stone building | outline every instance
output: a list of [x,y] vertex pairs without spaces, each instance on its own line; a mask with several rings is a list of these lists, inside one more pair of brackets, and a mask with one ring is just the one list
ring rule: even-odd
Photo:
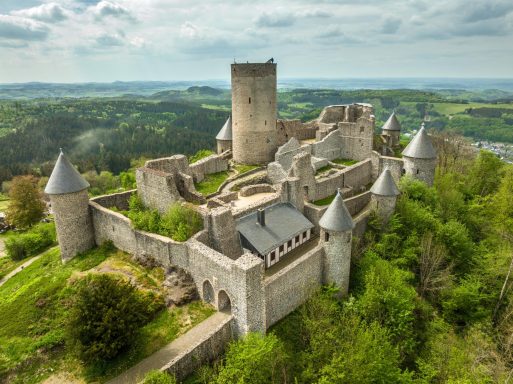
[[436,153],[430,138],[425,129],[423,122],[421,128],[419,131],[407,146],[402,153],[404,162],[404,173],[424,182],[429,186],[433,185],[437,158]]
[[278,146],[276,126],[277,112],[277,102],[276,98],[277,88],[276,69],[277,63],[249,63],[247,64],[231,64],[232,105],[232,124],[233,156],[234,162],[248,164],[266,164],[273,159]]
[[[375,210],[386,220],[393,212],[398,192],[396,183],[404,172],[429,183],[433,182],[436,155],[426,131],[422,128],[403,153],[403,158],[382,155],[372,150],[375,121],[372,105],[366,104],[334,105],[325,108],[317,119],[308,122],[276,120],[276,64],[232,64],[232,114],[217,136],[218,153],[190,165],[183,154],[149,161],[136,171],[137,190],[88,199],[86,183],[61,152],[46,189],[51,198],[56,218],[59,241],[64,261],[83,251],[107,241],[140,259],[151,257],[163,266],[181,268],[190,274],[202,299],[220,310],[232,311],[234,332],[238,335],[252,331],[263,332],[307,300],[313,290],[321,284],[334,283],[342,295],[348,293],[352,238],[363,236],[370,213]],[[136,192],[145,204],[163,213],[173,204],[194,203],[193,207],[203,217],[204,229],[183,242],[135,229],[130,220],[118,211],[128,210],[128,200]],[[204,197],[195,187],[208,175],[229,170],[231,177],[214,193]],[[237,174],[235,163],[258,164],[262,166],[245,173]],[[347,159],[357,160],[354,165],[344,165]]]

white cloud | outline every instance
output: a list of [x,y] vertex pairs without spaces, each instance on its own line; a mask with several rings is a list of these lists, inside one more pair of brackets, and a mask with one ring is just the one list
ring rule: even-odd
[[17,16],[5,15],[0,15],[0,39],[34,41],[38,41],[45,40],[47,37],[50,29],[44,24],[34,20]]
[[58,22],[66,19],[67,17],[66,10],[58,4],[54,2],[49,3],[30,8],[14,11],[13,10],[12,15],[21,16],[21,17],[30,18],[46,22]]
[[122,18],[133,19],[133,17],[129,10],[125,7],[118,3],[113,2],[104,0],[102,0],[93,7],[92,6],[92,11],[96,18],[99,20],[110,17],[117,18]]

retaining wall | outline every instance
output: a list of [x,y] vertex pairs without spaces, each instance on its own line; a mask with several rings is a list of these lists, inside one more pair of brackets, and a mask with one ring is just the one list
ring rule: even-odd
[[223,158],[222,156],[213,154],[194,163],[190,164],[189,168],[192,175],[196,183],[200,182],[204,179],[205,175],[224,171],[228,170],[228,160]]
[[196,344],[189,347],[183,351],[161,369],[176,377],[178,383],[185,378],[203,365],[213,361],[223,354],[227,346],[232,339],[233,335],[232,327],[233,317],[230,316],[211,331],[203,335],[202,339]]

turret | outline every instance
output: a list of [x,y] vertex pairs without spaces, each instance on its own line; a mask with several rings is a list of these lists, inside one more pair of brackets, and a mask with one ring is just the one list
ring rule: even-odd
[[245,64],[231,64],[232,109],[233,155],[234,162],[249,164],[267,164],[274,161],[274,155],[278,147],[278,136],[276,127],[277,113],[277,107],[276,94],[277,90],[276,69],[276,63],[249,63]]
[[232,121],[230,116],[225,123],[221,129],[216,137],[217,147],[217,153],[220,154],[228,150],[232,150]]
[[345,295],[348,293],[350,272],[352,231],[354,227],[352,218],[344,202],[339,189],[336,196],[320,220],[319,223],[321,230],[321,242],[325,251],[325,260],[324,277],[325,283],[333,283],[340,288],[341,295]]
[[370,189],[371,195],[371,202],[373,209],[374,208],[384,224],[388,221],[394,212],[396,204],[397,197],[400,193],[392,176],[391,171],[387,168],[384,170]]
[[60,154],[45,189],[45,193],[49,195],[56,224],[57,235],[60,246],[62,262],[66,262],[76,256],[78,253],[83,252],[95,246],[94,233],[91,214],[89,210],[89,199],[87,191],[89,184],[78,172],[69,161],[61,150]]
[[423,122],[421,128],[419,131],[407,146],[402,153],[404,162],[404,173],[424,182],[429,186],[433,186],[436,163],[436,152],[428,135],[424,127],[424,123]]
[[396,116],[395,111],[393,111],[389,118],[385,123],[382,128],[382,135],[387,138],[387,143],[390,147],[394,147],[399,146],[400,138],[401,126]]

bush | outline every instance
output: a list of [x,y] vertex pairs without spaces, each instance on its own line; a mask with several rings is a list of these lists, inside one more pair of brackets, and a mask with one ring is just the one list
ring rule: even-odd
[[172,376],[164,372],[159,371],[157,370],[153,370],[155,371],[151,371],[146,375],[144,380],[142,384],[176,384],[176,379]]
[[17,261],[40,253],[44,250],[56,243],[56,232],[54,223],[41,223],[24,233],[9,236],[5,242],[5,246],[7,254],[12,260]]
[[141,327],[152,319],[156,312],[163,308],[164,304],[163,299],[151,293],[143,293],[139,291],[129,282],[106,274],[94,275],[90,274],[78,282],[76,297],[71,310],[69,325],[69,335],[72,342],[77,345],[80,357],[87,362],[111,360],[130,345]]
[[138,195],[135,194],[130,197],[129,206],[130,209],[127,215],[131,220],[135,228],[169,237],[176,241],[185,241],[197,232],[202,229],[203,225],[202,218],[193,208],[176,203],[171,206],[166,214],[162,216],[157,210],[150,210],[145,207]]

